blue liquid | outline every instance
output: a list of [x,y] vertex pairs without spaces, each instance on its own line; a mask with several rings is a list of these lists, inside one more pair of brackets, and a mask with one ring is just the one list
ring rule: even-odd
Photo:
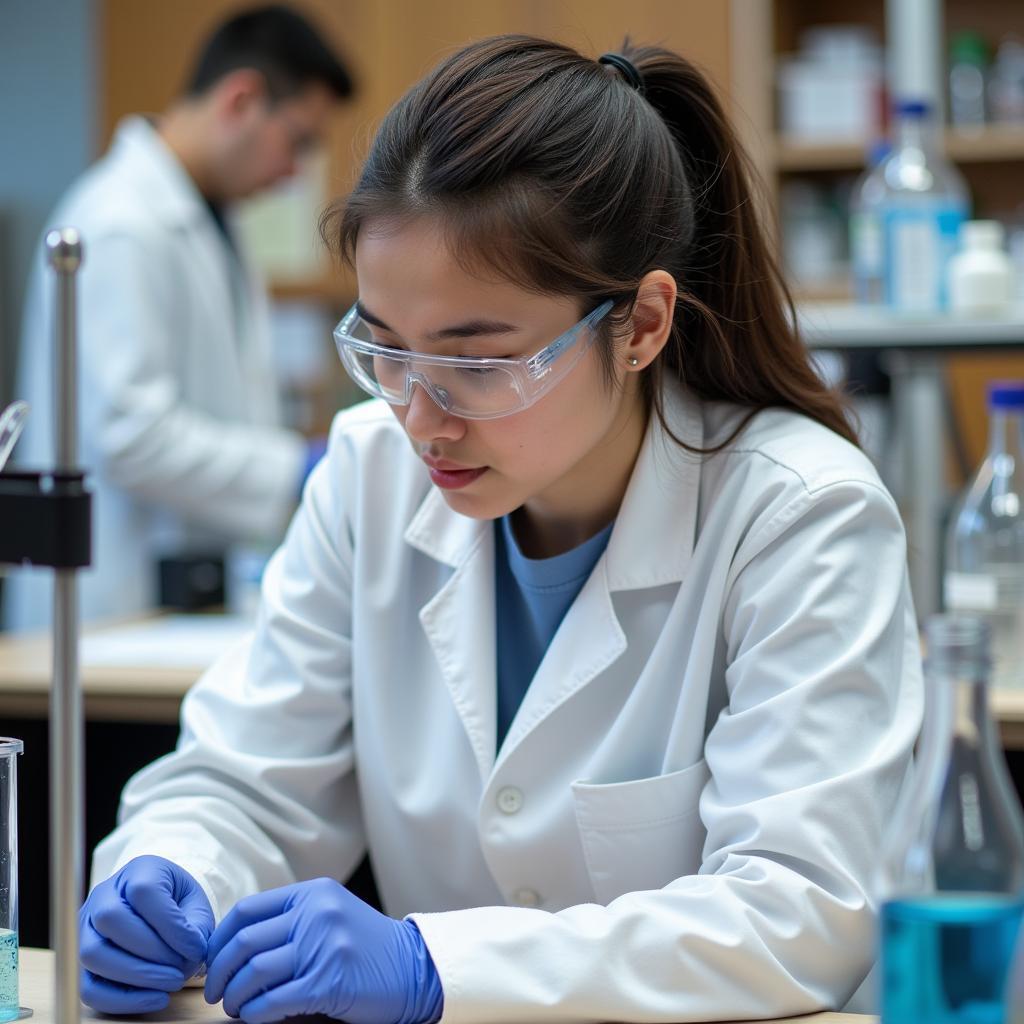
[[1024,908],[1024,901],[1007,896],[981,893],[953,893],[916,901],[892,901],[882,907],[882,1000],[881,1015],[883,1024],[1003,1024],[1007,1019],[1007,982]]
[[0,1021],[7,1021],[17,1019],[19,1012],[18,963],[18,933],[5,929],[0,929]]

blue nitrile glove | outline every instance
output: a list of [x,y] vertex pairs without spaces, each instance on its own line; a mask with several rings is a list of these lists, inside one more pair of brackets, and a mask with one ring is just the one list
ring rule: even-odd
[[334,880],[322,878],[264,892],[241,900],[220,923],[210,940],[205,995],[210,1004],[222,999],[225,1012],[253,1024],[266,1024],[291,1016],[321,1013],[354,1024],[430,1024],[442,1016],[443,995],[436,969],[417,927],[412,922],[395,920],[376,911]]
[[312,471],[326,453],[327,447],[327,437],[316,437],[306,440],[306,451],[302,477],[300,481],[300,494],[303,485]]
[[204,962],[208,941],[215,924],[212,910],[203,889],[187,871],[159,856],[140,856],[129,862],[91,892],[80,911],[81,1000],[101,1013],[134,1014],[161,1010],[169,1004],[169,992],[179,990]]

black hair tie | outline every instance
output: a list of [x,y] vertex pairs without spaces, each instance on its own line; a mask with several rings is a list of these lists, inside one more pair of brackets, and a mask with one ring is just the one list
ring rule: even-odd
[[620,54],[614,53],[607,53],[598,58],[598,63],[612,66],[617,69],[629,84],[642,95],[644,94],[644,86],[640,73],[630,60]]

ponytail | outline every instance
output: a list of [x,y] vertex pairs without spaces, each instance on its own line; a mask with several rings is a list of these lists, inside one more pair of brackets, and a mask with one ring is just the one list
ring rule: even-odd
[[647,380],[648,396],[663,422],[661,377],[666,373],[675,375],[702,398],[733,402],[751,408],[745,421],[762,408],[777,406],[798,410],[856,444],[857,440],[845,400],[820,379],[797,332],[795,306],[758,217],[753,185],[759,179],[708,81],[692,63],[669,51],[653,47],[632,47],[627,43],[622,52],[639,71],[647,101],[657,110],[677,145],[694,195],[693,235],[678,282],[680,289],[672,339]]

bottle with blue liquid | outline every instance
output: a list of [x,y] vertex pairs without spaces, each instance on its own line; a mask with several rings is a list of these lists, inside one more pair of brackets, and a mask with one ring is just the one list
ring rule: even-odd
[[1010,1020],[1008,983],[1024,909],[1024,818],[1008,774],[988,705],[990,662],[990,624],[976,617],[942,614],[927,622],[926,719],[913,778],[884,845],[879,881],[881,904],[881,1024],[1002,1024]]

